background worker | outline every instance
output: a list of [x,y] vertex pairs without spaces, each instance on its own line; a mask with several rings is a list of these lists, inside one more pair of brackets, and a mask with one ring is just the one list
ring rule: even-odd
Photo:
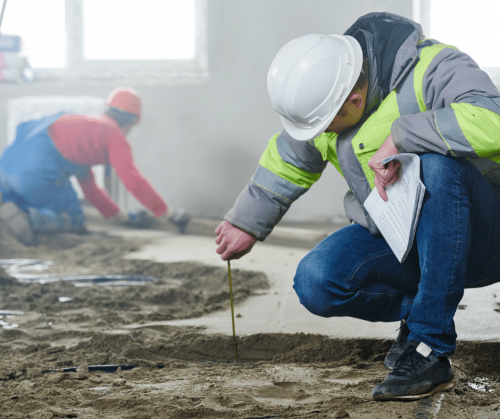
[[20,124],[17,128],[15,141],[6,149],[0,158],[0,188],[3,204],[0,208],[0,217],[7,221],[14,235],[23,242],[30,243],[33,238],[33,230],[67,230],[82,229],[85,218],[80,203],[69,179],[72,174],[76,176],[87,201],[97,208],[106,219],[112,218],[127,222],[128,217],[110,197],[106,192],[97,186],[91,166],[99,164],[110,164],[124,185],[154,216],[167,219],[183,231],[189,220],[189,214],[182,210],[174,211],[162,198],[134,164],[131,147],[126,138],[129,130],[141,120],[141,98],[134,89],[121,87],[111,92],[106,101],[107,108],[101,116],[66,114],[58,114]]
[[[401,321],[400,332],[385,360],[385,366],[392,370],[381,384],[374,387],[373,396],[378,400],[425,396],[454,386],[449,358],[456,350],[456,333],[453,318],[465,288],[483,286],[500,281],[500,221],[500,198],[495,192],[500,186],[500,94],[490,79],[469,56],[454,47],[423,38],[420,26],[411,20],[388,13],[373,13],[362,17],[343,35],[306,35],[285,45],[273,61],[268,76],[268,92],[274,109],[280,113],[285,130],[271,139],[250,182],[216,231],[217,252],[226,260],[237,258],[249,252],[256,241],[265,239],[293,202],[310,188],[330,161],[345,178],[350,190],[344,198],[344,207],[353,224],[332,234],[312,250],[298,265],[294,286],[301,302],[310,312],[323,317],[348,316],[371,321]],[[383,159],[400,152],[418,153],[421,161],[421,175],[426,191],[414,244],[406,260],[400,264],[364,208],[363,203],[373,188],[387,201],[384,187],[396,181],[399,163],[380,164]]]

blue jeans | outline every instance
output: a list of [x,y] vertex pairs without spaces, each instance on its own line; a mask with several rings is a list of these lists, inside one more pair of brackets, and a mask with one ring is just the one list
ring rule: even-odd
[[73,226],[78,227],[82,225],[85,218],[77,195],[72,186],[69,179],[71,175],[82,175],[89,171],[88,167],[79,165],[64,158],[54,144],[47,131],[48,127],[62,115],[60,114],[50,116],[19,124],[17,128],[15,141],[5,149],[0,158],[0,190],[4,202],[13,202],[22,209],[29,212],[32,223],[35,229],[59,225],[63,213],[69,218]]
[[409,339],[426,343],[440,356],[451,356],[456,350],[456,336],[453,318],[466,288],[481,287],[500,281],[500,198],[479,171],[466,159],[449,157],[436,154],[421,155],[421,178],[427,188],[413,246],[406,260],[400,264],[383,238],[372,236],[367,229],[355,223],[334,233],[317,245],[299,264],[295,278],[294,287],[302,304],[311,312],[322,317],[348,316],[366,320],[388,322],[407,319],[410,332]]

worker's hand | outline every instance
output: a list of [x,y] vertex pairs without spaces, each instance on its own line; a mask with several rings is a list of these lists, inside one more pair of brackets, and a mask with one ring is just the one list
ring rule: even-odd
[[217,237],[215,241],[218,246],[216,250],[223,260],[227,260],[238,259],[250,252],[257,240],[254,236],[234,226],[227,221],[223,221],[215,231]]
[[128,213],[121,210],[118,213],[109,219],[116,221],[121,223],[125,223],[130,221],[130,217]]
[[375,172],[375,180],[374,182],[380,196],[384,201],[388,200],[387,194],[385,190],[385,187],[393,183],[398,179],[397,172],[400,166],[400,163],[394,160],[385,165],[382,164],[382,160],[399,153],[394,144],[392,139],[392,135],[389,135],[382,145],[369,161],[368,166]]

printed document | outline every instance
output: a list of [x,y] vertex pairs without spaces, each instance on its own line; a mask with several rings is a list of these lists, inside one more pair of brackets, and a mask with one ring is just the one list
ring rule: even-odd
[[398,171],[398,180],[385,188],[389,201],[383,201],[375,187],[363,205],[387,242],[399,261],[403,262],[407,256],[412,246],[424,197],[425,187],[420,179],[420,159],[416,154],[402,153],[383,160],[382,164],[386,164],[394,159],[402,163]]

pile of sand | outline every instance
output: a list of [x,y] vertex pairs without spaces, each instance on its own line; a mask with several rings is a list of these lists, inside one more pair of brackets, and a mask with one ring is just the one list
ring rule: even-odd
[[[140,286],[118,287],[105,287],[96,285],[89,287],[75,287],[72,283],[62,282],[43,284],[24,284],[10,277],[0,268],[0,310],[34,311],[48,315],[63,311],[83,309],[90,309],[96,312],[105,312],[111,310],[126,311],[126,322],[139,321],[144,319],[161,320],[195,317],[227,307],[229,300],[227,271],[223,268],[206,266],[198,263],[160,263],[144,260],[123,259],[123,255],[129,255],[138,249],[142,243],[100,233],[96,233],[80,235],[68,233],[41,235],[37,237],[37,246],[24,246],[8,234],[8,230],[0,222],[0,259],[15,258],[28,258],[52,261],[54,265],[42,273],[53,273],[73,275],[84,274],[146,275],[156,277],[159,281]],[[234,297],[237,303],[252,295],[255,290],[268,288],[267,277],[263,273],[235,270]],[[59,297],[69,297],[73,301],[65,303],[59,302]]]
[[[164,264],[141,260],[121,260],[113,265],[102,265],[101,261],[93,262],[89,258],[86,263],[79,266],[80,273],[97,274],[120,274],[151,275],[157,277],[158,281],[143,285],[123,287],[111,287],[95,285],[88,287],[77,287],[68,282],[59,282],[43,284],[32,284],[20,283],[4,274],[0,274],[0,309],[5,310],[35,311],[49,315],[63,311],[82,309],[91,309],[96,312],[102,313],[110,311],[127,311],[127,320],[138,321],[146,318],[152,320],[166,320],[193,317],[198,317],[204,314],[228,307],[229,299],[227,271],[222,268],[206,266],[194,263],[180,263]],[[241,302],[258,289],[268,288],[267,278],[261,273],[235,270],[234,298],[236,302]],[[71,297],[71,302],[59,302],[59,297]],[[67,259],[63,270],[72,272]],[[56,270],[60,266],[56,263],[51,270]],[[79,245],[73,250],[78,253]]]

